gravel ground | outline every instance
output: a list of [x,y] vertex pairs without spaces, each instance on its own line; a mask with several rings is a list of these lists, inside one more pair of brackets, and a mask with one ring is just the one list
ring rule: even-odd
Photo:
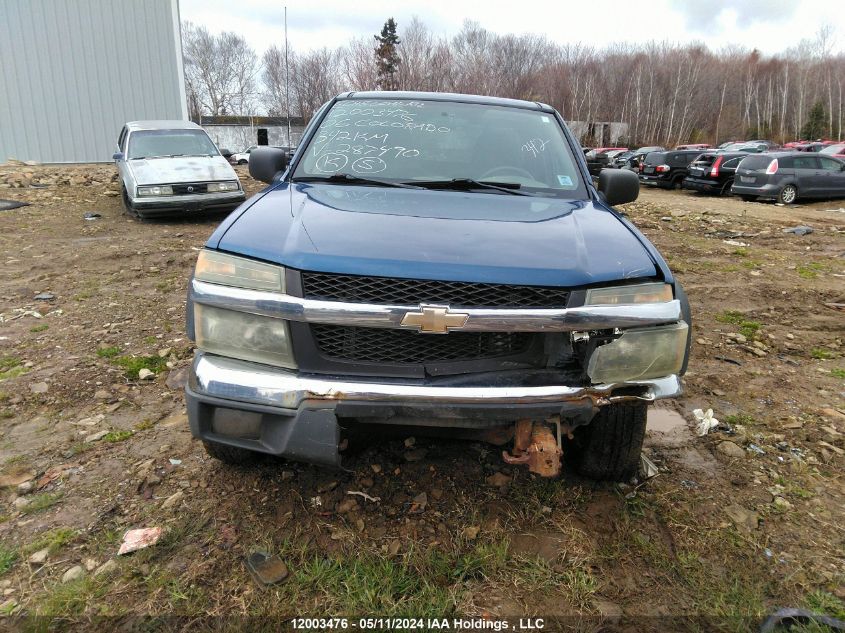
[[[666,618],[698,616],[699,630],[744,630],[779,606],[801,606],[845,617],[843,465],[845,461],[845,311],[845,206],[841,201],[785,206],[646,189],[625,211],[667,257],[689,294],[694,317],[693,350],[683,398],[659,404],[651,413],[646,453],[660,468],[657,478],[634,485],[597,484],[568,474],[552,482],[504,465],[494,446],[400,437],[353,448],[344,473],[271,460],[237,470],[210,459],[188,432],[181,386],[193,351],[183,328],[186,285],[194,259],[221,216],[141,222],[123,213],[113,166],[48,167],[0,166],[0,198],[31,205],[0,212],[0,237],[4,270],[0,282],[0,613],[51,617],[189,615],[182,628],[201,631],[199,616],[389,615],[501,617],[543,615],[572,630],[685,630],[690,621]],[[283,557],[289,578],[267,590],[258,589],[243,566],[243,556],[260,549]],[[115,556],[125,530],[161,526],[164,535],[156,545],[128,556]],[[693,409],[712,409],[722,425],[707,437],[695,437]],[[782,231],[798,224],[815,229],[804,237]],[[261,188],[238,168],[249,194]],[[154,372],[153,380],[138,380],[140,368]]]

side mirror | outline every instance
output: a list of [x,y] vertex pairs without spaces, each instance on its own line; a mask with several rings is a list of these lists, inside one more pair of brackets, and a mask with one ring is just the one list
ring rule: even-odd
[[230,150],[226,149],[221,149],[220,151],[221,155],[225,158],[230,158],[233,154]]
[[273,147],[263,146],[253,150],[250,154],[249,165],[249,170],[250,176],[257,180],[272,184],[276,176],[285,169],[288,163],[288,156],[286,151],[282,149]]
[[113,160],[118,161],[123,160],[124,156],[125,155],[121,152],[117,152],[113,154]]
[[637,199],[639,194],[639,178],[634,172],[627,170],[602,169],[599,175],[598,184],[598,190],[604,197],[607,203],[612,206],[631,202]]

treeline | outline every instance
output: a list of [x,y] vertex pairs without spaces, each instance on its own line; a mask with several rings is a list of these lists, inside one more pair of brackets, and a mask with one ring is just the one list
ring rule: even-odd
[[[619,121],[629,123],[627,145],[714,142],[735,139],[766,138],[782,142],[802,138],[843,139],[843,86],[845,82],[845,54],[833,54],[833,29],[827,26],[810,38],[784,43],[784,52],[771,56],[734,46],[715,53],[703,43],[681,44],[662,42],[619,44],[597,49],[584,43],[559,45],[540,35],[498,35],[470,21],[452,38],[437,36],[416,17],[398,28],[395,38],[384,38],[388,23],[378,36],[359,37],[338,48],[321,48],[306,52],[289,51],[287,85],[284,45],[269,48],[260,59],[243,36],[229,32],[215,35],[186,21],[182,28],[187,95],[192,118],[204,115],[239,115],[259,113],[310,118],[320,105],[343,90],[371,90],[387,86],[402,90],[446,91],[500,96],[546,102],[557,108],[568,121]],[[289,88],[290,113],[287,107],[286,84]]]

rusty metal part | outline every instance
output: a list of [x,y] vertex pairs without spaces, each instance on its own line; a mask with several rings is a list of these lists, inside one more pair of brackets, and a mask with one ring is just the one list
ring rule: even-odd
[[555,435],[549,427],[540,423],[533,423],[529,420],[521,420],[516,423],[516,429],[513,455],[503,450],[503,458],[506,463],[515,465],[522,464],[528,465],[529,471],[544,477],[554,477],[560,474],[562,452]]

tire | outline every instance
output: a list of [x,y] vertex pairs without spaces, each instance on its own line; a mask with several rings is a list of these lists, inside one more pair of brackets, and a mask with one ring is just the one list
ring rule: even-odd
[[792,204],[798,199],[798,190],[796,186],[791,184],[787,184],[780,191],[777,198],[777,202],[786,205]]
[[244,165],[248,163],[248,161],[243,159],[239,159],[237,163],[239,165]]
[[213,442],[205,442],[204,440],[203,445],[208,455],[224,463],[235,466],[253,464],[259,456],[253,451],[237,447],[230,446]]
[[121,193],[122,205],[125,212],[131,215],[135,215],[135,213],[131,206],[131,203],[128,196],[125,186],[121,185]]
[[[625,402],[603,406],[590,423],[575,430],[575,438],[570,444],[570,453],[578,474],[592,479],[607,481],[628,481],[636,475],[639,469],[643,442],[646,428],[647,404],[640,402],[629,403]],[[565,449],[564,460],[568,454]]]
[[720,191],[718,195],[723,197],[724,196],[729,194],[734,181],[732,179],[727,181]]
[[745,202],[752,202],[757,200],[757,196],[747,195],[741,195],[740,198]]

